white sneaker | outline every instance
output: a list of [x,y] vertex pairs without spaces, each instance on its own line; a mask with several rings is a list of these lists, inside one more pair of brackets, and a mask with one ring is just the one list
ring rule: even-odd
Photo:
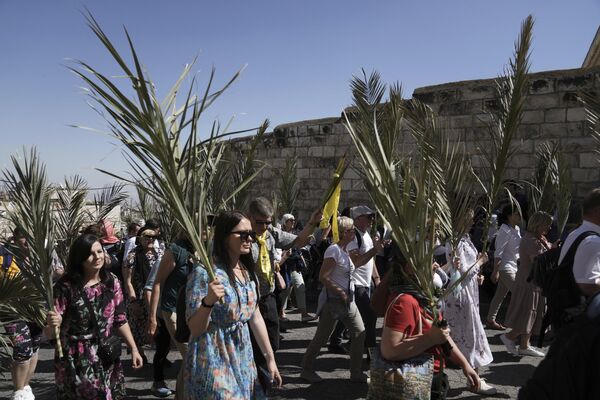
[[13,395],[12,400],[33,400],[34,398],[33,394],[25,389],[21,389],[14,392]]
[[509,353],[516,356],[520,354],[517,347],[515,343],[511,340],[504,334],[500,334],[500,339],[506,347],[508,352]]
[[496,388],[489,385],[487,383],[484,378],[480,378],[480,383],[479,390],[475,393],[488,396],[492,396],[498,393]]
[[23,390],[24,390],[31,394],[30,400],[35,400],[35,397],[32,391],[32,389],[30,385],[26,385]]
[[531,346],[530,346],[525,349],[523,349],[519,348],[518,351],[520,355],[538,357],[545,357],[545,353]]

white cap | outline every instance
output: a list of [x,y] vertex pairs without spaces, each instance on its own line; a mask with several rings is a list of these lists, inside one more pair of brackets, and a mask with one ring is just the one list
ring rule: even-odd
[[356,206],[351,209],[351,216],[354,220],[362,215],[372,215],[377,213],[366,205],[358,205],[360,206]]
[[284,214],[281,219],[281,221],[282,225],[286,223],[287,221],[291,219],[295,219],[295,217],[291,214],[287,213],[289,214]]

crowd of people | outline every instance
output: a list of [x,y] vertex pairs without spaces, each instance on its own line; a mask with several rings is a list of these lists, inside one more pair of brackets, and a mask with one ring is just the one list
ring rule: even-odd
[[[382,358],[393,363],[424,355],[433,359],[432,399],[445,399],[450,385],[443,368],[451,364],[463,371],[469,390],[481,395],[494,395],[497,390],[478,375],[479,369],[494,362],[485,329],[504,331],[499,337],[510,355],[544,357],[545,353],[531,344],[531,338],[545,329],[546,298],[530,278],[538,256],[559,247],[561,259],[572,258],[573,279],[580,291],[580,306],[600,292],[600,189],[595,189],[583,201],[583,224],[563,239],[548,237],[554,221],[551,215],[540,210],[523,221],[518,205],[508,202],[499,209],[493,252],[484,252],[468,233],[453,245],[442,237],[437,239],[431,284],[450,291],[434,305],[414,283],[415,266],[410,265],[389,235],[395,227],[377,226],[377,213],[366,205],[356,205],[343,211],[337,221],[339,241],[333,242],[331,228],[318,229],[324,214],[316,209],[302,227],[291,212],[277,220],[271,202],[262,196],[250,202],[247,212],[225,211],[211,219],[214,280],[203,265],[195,261],[193,246],[184,234],[171,243],[163,242],[159,224],[152,220],[129,224],[126,237],[116,238],[113,225],[106,221],[89,226],[72,244],[65,267],[55,266],[54,309],[48,312],[45,327],[26,320],[7,325],[13,348],[12,376],[15,400],[35,399],[30,383],[36,368],[41,337],[61,343],[65,356],[55,355],[56,390],[59,399],[123,399],[126,393],[121,348],[124,342],[131,355],[133,369],[150,362],[143,350],[154,345],[152,393],[156,396],[183,399],[262,399],[285,383],[276,363],[281,333],[288,329],[286,310],[293,300],[303,323],[319,322],[301,361],[301,379],[313,385],[321,381],[316,362],[323,347],[333,353],[349,354],[350,381],[372,385],[366,361]],[[173,389],[165,383],[165,372],[172,343],[184,359]],[[497,286],[484,322],[480,316],[479,291],[487,276]],[[20,271],[11,253],[1,248],[2,274],[10,278]],[[319,290],[315,315],[309,312],[308,289]],[[28,243],[17,228],[11,240],[26,252]],[[510,301],[503,323],[499,321],[499,309],[510,291]],[[564,324],[555,319],[550,329],[556,338]],[[588,235],[569,253],[569,248],[583,232]],[[379,317],[384,317],[380,338],[376,326]],[[474,209],[463,216],[473,224]]]

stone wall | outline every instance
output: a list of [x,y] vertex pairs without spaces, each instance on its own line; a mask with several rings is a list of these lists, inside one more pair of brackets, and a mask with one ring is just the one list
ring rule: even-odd
[[[507,173],[507,178],[525,179],[530,177],[533,171],[535,151],[538,145],[546,141],[559,141],[571,168],[574,196],[581,197],[587,191],[600,183],[600,170],[595,150],[596,146],[589,133],[584,110],[577,98],[577,90],[600,88],[600,67],[595,68],[551,71],[531,74],[529,93],[526,100],[522,123],[514,144],[516,150]],[[298,154],[298,175],[302,188],[297,207],[301,219],[306,219],[310,211],[316,207],[329,184],[338,159],[345,153],[353,154],[353,144],[340,116],[278,125],[259,148],[257,157],[269,163],[272,168],[266,168],[252,186],[253,194],[270,197],[279,187],[278,171],[282,169],[288,156]],[[472,155],[474,168],[481,167],[481,160],[478,149],[486,145],[488,115],[485,111],[496,104],[493,79],[450,83],[420,88],[414,91],[413,97],[427,103],[440,115],[442,122],[453,136],[465,140],[468,152]],[[361,203],[371,203],[357,172],[351,169],[345,175],[340,208]],[[414,144],[407,140],[401,144],[400,150],[407,153],[414,149]],[[248,138],[237,139],[238,144],[243,145]]]

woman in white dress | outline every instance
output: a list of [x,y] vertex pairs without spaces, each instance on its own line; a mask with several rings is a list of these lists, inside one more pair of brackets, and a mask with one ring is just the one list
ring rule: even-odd
[[[465,279],[448,296],[445,301],[445,312],[444,316],[450,325],[454,341],[471,365],[475,370],[491,363],[493,359],[484,328],[481,322],[479,308],[479,287],[483,282],[483,276],[479,274],[480,268],[487,260],[487,254],[479,255],[469,235],[465,234],[459,241],[453,255],[447,245],[447,257],[450,263],[451,280],[450,285],[459,277],[466,274]],[[468,217],[472,223],[473,212],[470,211]],[[469,271],[472,265],[476,265]]]

